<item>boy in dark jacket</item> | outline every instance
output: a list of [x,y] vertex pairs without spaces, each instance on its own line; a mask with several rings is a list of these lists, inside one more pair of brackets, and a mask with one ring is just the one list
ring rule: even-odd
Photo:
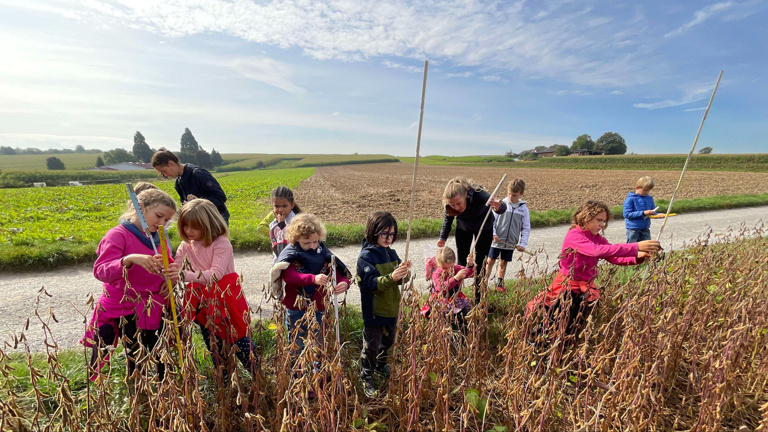
[[208,171],[193,164],[181,164],[178,157],[173,153],[167,150],[160,150],[155,153],[151,160],[152,165],[164,178],[175,178],[175,188],[183,204],[197,198],[203,198],[213,203],[228,224],[230,214],[225,204],[227,199],[217,180]]
[[361,294],[361,304],[364,323],[363,344],[361,355],[361,370],[360,377],[363,382],[365,394],[369,397],[374,396],[377,390],[373,378],[374,372],[386,378],[390,376],[390,368],[387,364],[388,352],[395,340],[397,320],[401,295],[399,285],[404,284],[409,278],[408,274],[410,263],[402,263],[396,252],[389,247],[397,240],[397,221],[388,211],[376,211],[369,216],[361,251],[357,264],[357,279]]
[[642,241],[651,239],[649,215],[661,214],[656,212],[656,207],[653,198],[649,194],[655,184],[653,178],[649,176],[644,176],[637,180],[635,188],[635,192],[629,192],[623,206],[623,216],[625,220],[626,234],[627,243],[636,243]]

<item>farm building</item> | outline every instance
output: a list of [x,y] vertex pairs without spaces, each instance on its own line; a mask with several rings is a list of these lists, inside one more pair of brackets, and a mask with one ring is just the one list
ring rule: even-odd
[[579,150],[573,150],[571,151],[571,155],[579,156],[598,155],[604,155],[604,152],[595,150],[581,149],[577,149]]
[[125,162],[109,165],[105,165],[101,167],[97,167],[89,169],[92,171],[124,171],[139,170],[154,169],[150,163],[142,163]]
[[540,157],[553,157],[555,156],[555,152],[559,146],[556,144],[545,149],[532,152],[537,156]]

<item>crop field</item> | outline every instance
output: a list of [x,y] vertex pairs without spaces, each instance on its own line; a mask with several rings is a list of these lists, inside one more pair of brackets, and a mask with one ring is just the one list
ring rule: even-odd
[[[117,224],[117,219],[126,207],[128,198],[124,185],[119,184],[89,186],[6,189],[0,195],[0,256],[10,256],[23,252],[24,248],[40,249],[44,252],[52,255],[50,259],[55,260],[58,255],[75,246],[82,246],[93,252],[97,243],[106,232]],[[255,227],[270,207],[269,194],[274,187],[281,185],[294,187],[302,180],[312,175],[313,168],[304,168],[275,171],[251,171],[224,175],[218,178],[228,197],[227,204],[231,214],[230,224],[233,238],[245,241],[255,236]],[[162,181],[158,179],[153,182],[177,199],[172,181]]]
[[[484,166],[503,166],[513,168],[551,168],[574,169],[629,170],[641,168],[645,170],[680,170],[688,154],[672,154],[670,155],[627,155],[546,157],[531,161],[514,161],[503,156],[462,156],[458,157],[440,156],[427,156],[420,158],[420,163],[431,165],[465,166],[469,165]],[[768,153],[760,154],[724,154],[694,155],[687,170],[698,171],[741,171],[768,172]],[[402,157],[402,161],[412,163],[415,158],[411,157]]]
[[63,162],[67,170],[89,169],[95,167],[97,158],[103,155],[102,153],[63,153],[61,154],[15,155],[0,155],[0,170],[47,170],[46,161],[48,157],[57,157]]
[[227,171],[235,169],[254,169],[258,167],[260,163],[273,168],[292,168],[368,163],[395,162],[399,160],[390,155],[378,154],[349,155],[333,154],[309,154],[305,155],[299,154],[224,154],[222,156],[225,161],[234,161],[221,168],[222,171]]
[[[118,348],[93,382],[89,381],[88,350],[61,350],[47,323],[64,313],[39,307],[28,326],[42,327],[47,353],[31,354],[23,328],[0,344],[0,430],[75,430],[226,431],[466,431],[470,432],[651,431],[768,431],[768,276],[767,233],[757,228],[726,235],[723,244],[712,245],[703,239],[692,249],[660,254],[642,267],[603,266],[596,282],[601,289],[601,301],[576,338],[565,333],[567,317],[538,310],[526,315],[526,302],[547,286],[549,278],[517,278],[508,287],[508,295],[487,290],[462,329],[449,321],[438,304],[426,320],[419,311],[425,299],[410,286],[405,287],[396,341],[389,360],[393,375],[387,380],[376,376],[379,392],[367,398],[358,377],[362,327],[359,309],[341,305],[339,325],[341,346],[336,342],[334,313],[326,313],[320,339],[291,362],[291,345],[285,329],[283,308],[276,307],[272,321],[256,322],[251,332],[259,359],[248,372],[242,369],[224,379],[200,341],[196,324],[183,320],[179,323],[185,342],[179,359],[171,325],[167,324],[153,354],[143,356],[135,373],[127,377],[124,350]],[[154,372],[158,359],[170,365],[163,381]],[[230,368],[236,368],[236,357],[232,352],[223,359]],[[92,313],[85,307],[72,312],[87,317]],[[535,336],[546,322],[546,338]]]
[[[519,176],[527,182],[524,199],[532,210],[565,209],[576,207],[588,199],[601,199],[612,205],[622,205],[628,191],[634,191],[635,180],[649,173],[641,170],[575,170],[520,168],[516,165],[505,167],[457,167],[422,165],[419,169],[413,217],[434,219],[443,217],[442,193],[446,183],[455,175],[467,176],[492,191],[506,172],[508,181]],[[302,182],[296,191],[296,199],[303,209],[321,215],[324,221],[336,223],[365,223],[368,214],[375,210],[384,209],[390,211],[399,220],[407,220],[413,165],[405,163],[357,166],[322,167],[316,169],[314,176]],[[768,194],[768,173],[688,172],[676,199],[746,194]],[[652,193],[655,199],[670,199],[678,180],[679,171],[653,171],[656,186]],[[506,197],[506,188],[501,195]]]

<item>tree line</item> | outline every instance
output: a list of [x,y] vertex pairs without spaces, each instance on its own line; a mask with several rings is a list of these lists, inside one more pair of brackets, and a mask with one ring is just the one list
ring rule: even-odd
[[[149,163],[156,150],[150,147],[142,133],[138,130],[134,135],[134,144],[131,152],[121,148],[106,151],[96,159],[96,167],[121,163]],[[223,157],[214,149],[209,153],[199,145],[189,128],[185,128],[180,140],[180,151],[176,153],[182,163],[191,163],[207,169],[211,169],[223,165]],[[46,161],[47,170],[65,170],[65,165],[58,157],[49,157]],[[75,151],[59,151],[59,153],[76,153],[78,148],[83,148],[78,145]],[[99,150],[87,150],[82,152],[102,152]],[[15,154],[41,154],[39,153],[11,153]]]
[[51,154],[61,154],[84,153],[101,153],[103,150],[95,149],[86,149],[81,145],[77,145],[74,150],[70,149],[53,149],[43,150],[36,148],[24,148],[5,146],[0,146],[0,155],[28,155]]

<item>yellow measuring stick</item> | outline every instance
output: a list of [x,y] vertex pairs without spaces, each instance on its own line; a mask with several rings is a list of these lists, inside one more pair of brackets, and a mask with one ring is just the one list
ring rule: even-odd
[[[172,287],[172,283],[169,277],[165,276],[167,286],[169,291],[169,295],[173,320],[179,357],[179,359],[183,382],[186,382],[183,365],[182,347],[180,337],[179,326],[177,316],[177,312]],[[164,269],[169,269],[169,255],[164,226],[160,224],[158,230],[160,241],[160,246]]]

